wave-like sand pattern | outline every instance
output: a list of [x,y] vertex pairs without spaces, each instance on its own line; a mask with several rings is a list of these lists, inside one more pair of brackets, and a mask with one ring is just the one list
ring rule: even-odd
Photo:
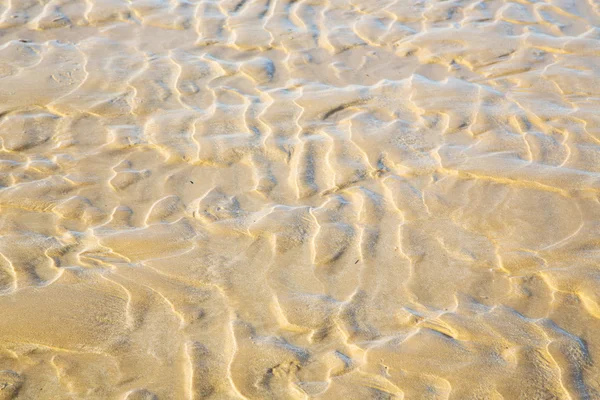
[[3,0],[0,9],[0,399],[490,399],[600,399],[600,113],[600,3],[594,0],[222,0]]

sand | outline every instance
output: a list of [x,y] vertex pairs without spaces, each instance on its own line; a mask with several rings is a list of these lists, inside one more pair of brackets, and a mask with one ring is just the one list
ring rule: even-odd
[[600,398],[600,2],[585,0],[1,0],[0,17],[0,399],[332,399],[539,400]]

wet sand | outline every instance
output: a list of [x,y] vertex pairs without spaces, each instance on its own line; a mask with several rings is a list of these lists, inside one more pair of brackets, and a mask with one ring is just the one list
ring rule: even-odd
[[600,3],[594,0],[490,1],[382,0],[2,0],[0,8],[0,399],[429,399],[476,400],[600,399]]

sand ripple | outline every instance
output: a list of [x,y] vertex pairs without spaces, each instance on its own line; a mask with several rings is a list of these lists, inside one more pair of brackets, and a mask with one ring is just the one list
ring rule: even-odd
[[600,399],[600,205],[600,4],[594,0],[424,0],[3,0],[0,11],[0,399],[506,399]]

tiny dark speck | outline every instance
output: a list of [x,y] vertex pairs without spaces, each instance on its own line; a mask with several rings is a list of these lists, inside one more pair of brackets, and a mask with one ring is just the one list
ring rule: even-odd
[[189,182],[192,184],[194,184],[194,182],[192,181]]
[[359,261],[360,260],[356,260],[355,264],[357,264]]

